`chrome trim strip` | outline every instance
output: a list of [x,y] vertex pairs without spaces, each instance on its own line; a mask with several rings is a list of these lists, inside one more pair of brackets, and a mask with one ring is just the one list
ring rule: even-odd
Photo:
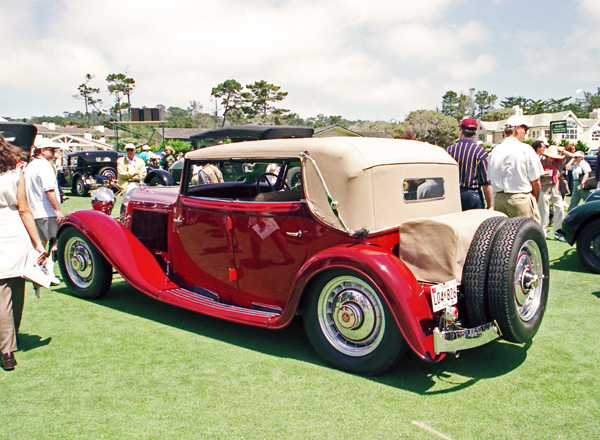
[[445,352],[455,352],[461,350],[474,348],[490,342],[503,335],[495,320],[486,324],[472,328],[464,329],[441,331],[436,327],[433,332],[434,342],[434,349],[437,354]]

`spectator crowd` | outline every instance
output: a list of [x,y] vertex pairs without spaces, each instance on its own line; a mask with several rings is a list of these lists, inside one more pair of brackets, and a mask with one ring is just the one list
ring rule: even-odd
[[570,194],[571,198],[567,213],[584,201],[593,189],[600,188],[598,181],[598,162],[594,174],[582,151],[576,151],[572,144],[562,147],[551,145],[545,137],[540,137],[530,145],[524,142],[529,128],[523,115],[513,115],[507,121],[505,128],[505,140],[489,153],[474,140],[477,124],[474,119],[466,118],[460,124],[461,136],[457,143],[449,147],[447,151],[459,164],[461,202],[463,210],[482,208],[494,209],[512,217],[523,216],[532,218],[542,225],[546,238],[549,234],[550,220],[550,205],[552,205],[552,222],[555,238],[564,242],[563,237],[556,232],[561,228],[565,213],[565,197]]

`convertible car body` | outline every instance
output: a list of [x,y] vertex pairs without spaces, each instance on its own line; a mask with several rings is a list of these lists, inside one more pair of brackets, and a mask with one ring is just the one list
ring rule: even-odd
[[304,138],[244,142],[199,149],[186,155],[180,187],[143,187],[126,193],[119,220],[109,217],[112,201],[108,190],[93,197],[96,210],[79,211],[64,217],[59,230],[59,264],[66,284],[77,296],[100,299],[110,288],[113,267],[133,286],[157,300],[235,322],[275,329],[288,325],[297,314],[302,315],[309,339],[317,351],[330,365],[360,374],[376,374],[395,364],[409,348],[424,361],[437,362],[449,353],[481,345],[500,337],[519,343],[531,340],[541,324],[548,294],[549,276],[548,255],[542,230],[534,221],[524,218],[507,219],[503,214],[488,210],[461,211],[457,164],[443,149],[419,141],[362,138]]

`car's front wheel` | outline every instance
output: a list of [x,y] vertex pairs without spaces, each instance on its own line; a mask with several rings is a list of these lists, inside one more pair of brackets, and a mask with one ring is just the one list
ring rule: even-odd
[[406,352],[407,346],[388,307],[375,287],[361,276],[351,271],[331,271],[318,277],[310,287],[304,310],[304,322],[308,337],[318,354],[329,364],[337,368],[364,375],[375,375],[394,365]]
[[98,299],[104,296],[109,289],[112,281],[112,267],[83,233],[74,227],[67,227],[60,235],[58,239],[58,261],[63,280],[70,290],[80,297],[90,299]]
[[584,227],[577,239],[577,250],[580,260],[591,272],[600,273],[600,220],[595,220]]

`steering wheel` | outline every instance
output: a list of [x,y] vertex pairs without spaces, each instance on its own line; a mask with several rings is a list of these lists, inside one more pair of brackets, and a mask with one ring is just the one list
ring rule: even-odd
[[[272,176],[276,178],[274,179],[278,179],[277,175],[273,173],[262,173],[257,179],[256,183],[257,189],[257,193],[261,193],[261,188],[260,184],[261,180],[265,180],[269,187],[272,192],[278,191],[277,190],[273,185],[267,177]],[[287,183],[284,181],[282,181],[282,186],[285,191],[289,191],[291,190]]]

